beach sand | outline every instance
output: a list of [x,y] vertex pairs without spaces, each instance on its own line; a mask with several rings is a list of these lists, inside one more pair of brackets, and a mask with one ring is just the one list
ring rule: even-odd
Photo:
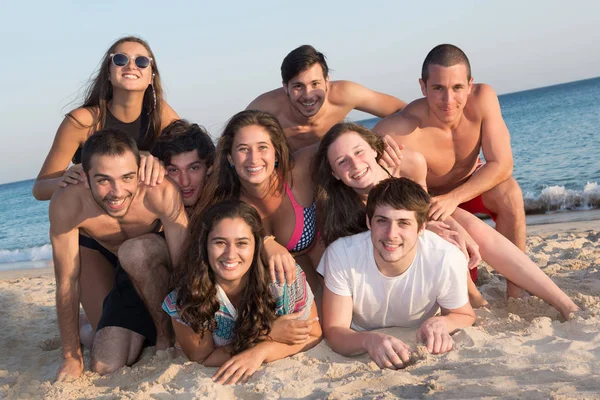
[[[105,399],[230,398],[258,399],[293,398],[317,399],[392,398],[455,398],[600,399],[600,246],[600,220],[593,220],[599,213],[579,215],[575,221],[547,224],[557,219],[547,218],[528,228],[528,254],[584,310],[571,321],[565,323],[553,308],[536,298],[524,300],[505,300],[505,280],[494,273],[484,269],[480,274],[480,288],[492,306],[477,311],[477,324],[454,335],[456,349],[445,355],[435,356],[419,351],[421,360],[401,371],[380,370],[365,356],[347,358],[335,354],[324,341],[310,351],[261,367],[246,385],[224,386],[216,385],[210,379],[216,369],[203,367],[182,357],[174,358],[172,349],[154,354],[153,348],[146,349],[138,363],[105,377],[89,372],[89,350],[85,351],[86,370],[81,378],[71,383],[52,383],[61,359],[60,341],[54,302],[55,285],[51,269],[0,272],[0,398],[15,399],[70,399],[101,398]],[[416,347],[414,331],[393,328],[385,330]]]

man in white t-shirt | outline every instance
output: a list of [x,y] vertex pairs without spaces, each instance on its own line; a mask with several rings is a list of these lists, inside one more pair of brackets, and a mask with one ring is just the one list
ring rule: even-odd
[[[429,353],[439,354],[450,351],[453,347],[452,332],[475,323],[475,314],[470,305],[467,292],[467,262],[463,254],[454,246],[433,233],[424,229],[429,214],[429,195],[417,184],[405,178],[391,178],[381,182],[371,189],[367,203],[367,225],[370,230],[353,236],[338,239],[327,248],[317,270],[326,277],[322,308],[324,334],[333,350],[343,355],[354,355],[367,352],[380,368],[402,369],[410,358],[410,348],[396,337],[369,330],[387,327],[418,328],[417,339],[426,343]],[[436,315],[441,307],[441,315]]]

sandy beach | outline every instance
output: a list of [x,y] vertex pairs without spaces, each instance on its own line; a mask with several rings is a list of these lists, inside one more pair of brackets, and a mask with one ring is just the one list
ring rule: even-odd
[[[54,302],[55,285],[52,269],[46,268],[0,272],[0,399],[73,399],[96,398],[108,399],[227,398],[261,399],[290,398],[318,399],[391,398],[451,398],[600,399],[600,246],[600,212],[597,210],[564,217],[558,214],[554,217],[536,216],[537,220],[529,220],[528,235],[528,255],[583,309],[573,320],[565,322],[553,308],[536,298],[505,300],[505,280],[488,269],[481,271],[478,285],[490,304],[489,308],[477,310],[477,323],[455,335],[456,349],[442,356],[428,355],[419,348],[419,360],[403,371],[380,370],[365,356],[349,358],[336,355],[324,341],[310,351],[261,367],[246,385],[222,386],[213,383],[210,378],[217,369],[203,367],[182,357],[174,358],[172,349],[155,353],[153,348],[146,349],[138,363],[103,378],[89,371],[89,351],[85,349],[86,372],[75,382],[54,384],[53,379],[61,360],[60,342]],[[395,328],[387,330],[417,348],[414,332]]]

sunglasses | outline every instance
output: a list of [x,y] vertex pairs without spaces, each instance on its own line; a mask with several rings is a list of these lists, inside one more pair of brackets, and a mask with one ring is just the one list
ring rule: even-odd
[[[113,65],[117,67],[125,67],[129,62],[131,58],[127,55],[122,53],[113,53],[109,55],[111,57]],[[152,58],[144,56],[137,56],[132,58],[136,66],[141,69],[145,69],[151,64]]]

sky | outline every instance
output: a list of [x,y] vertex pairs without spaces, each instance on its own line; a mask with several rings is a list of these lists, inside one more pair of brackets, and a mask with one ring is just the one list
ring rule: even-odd
[[[407,101],[420,97],[418,82],[422,61],[430,49],[441,43],[452,43],[462,48],[469,57],[475,82],[489,83],[500,94],[600,76],[600,4],[595,0],[570,2],[547,0],[487,2],[483,1],[310,1],[292,2],[282,1],[222,2],[148,1],[28,1],[12,2],[1,0],[0,27],[0,150],[0,184],[35,178],[48,152],[57,129],[65,114],[81,104],[81,95],[108,47],[121,36],[134,35],[147,39],[155,54],[167,101],[181,117],[205,126],[213,137],[217,137],[228,119],[262,93],[281,86],[280,65],[284,56],[299,45],[311,44],[327,56],[332,79],[352,80],[372,89],[390,94]],[[354,112],[348,116],[352,119],[369,118],[366,114]]]

